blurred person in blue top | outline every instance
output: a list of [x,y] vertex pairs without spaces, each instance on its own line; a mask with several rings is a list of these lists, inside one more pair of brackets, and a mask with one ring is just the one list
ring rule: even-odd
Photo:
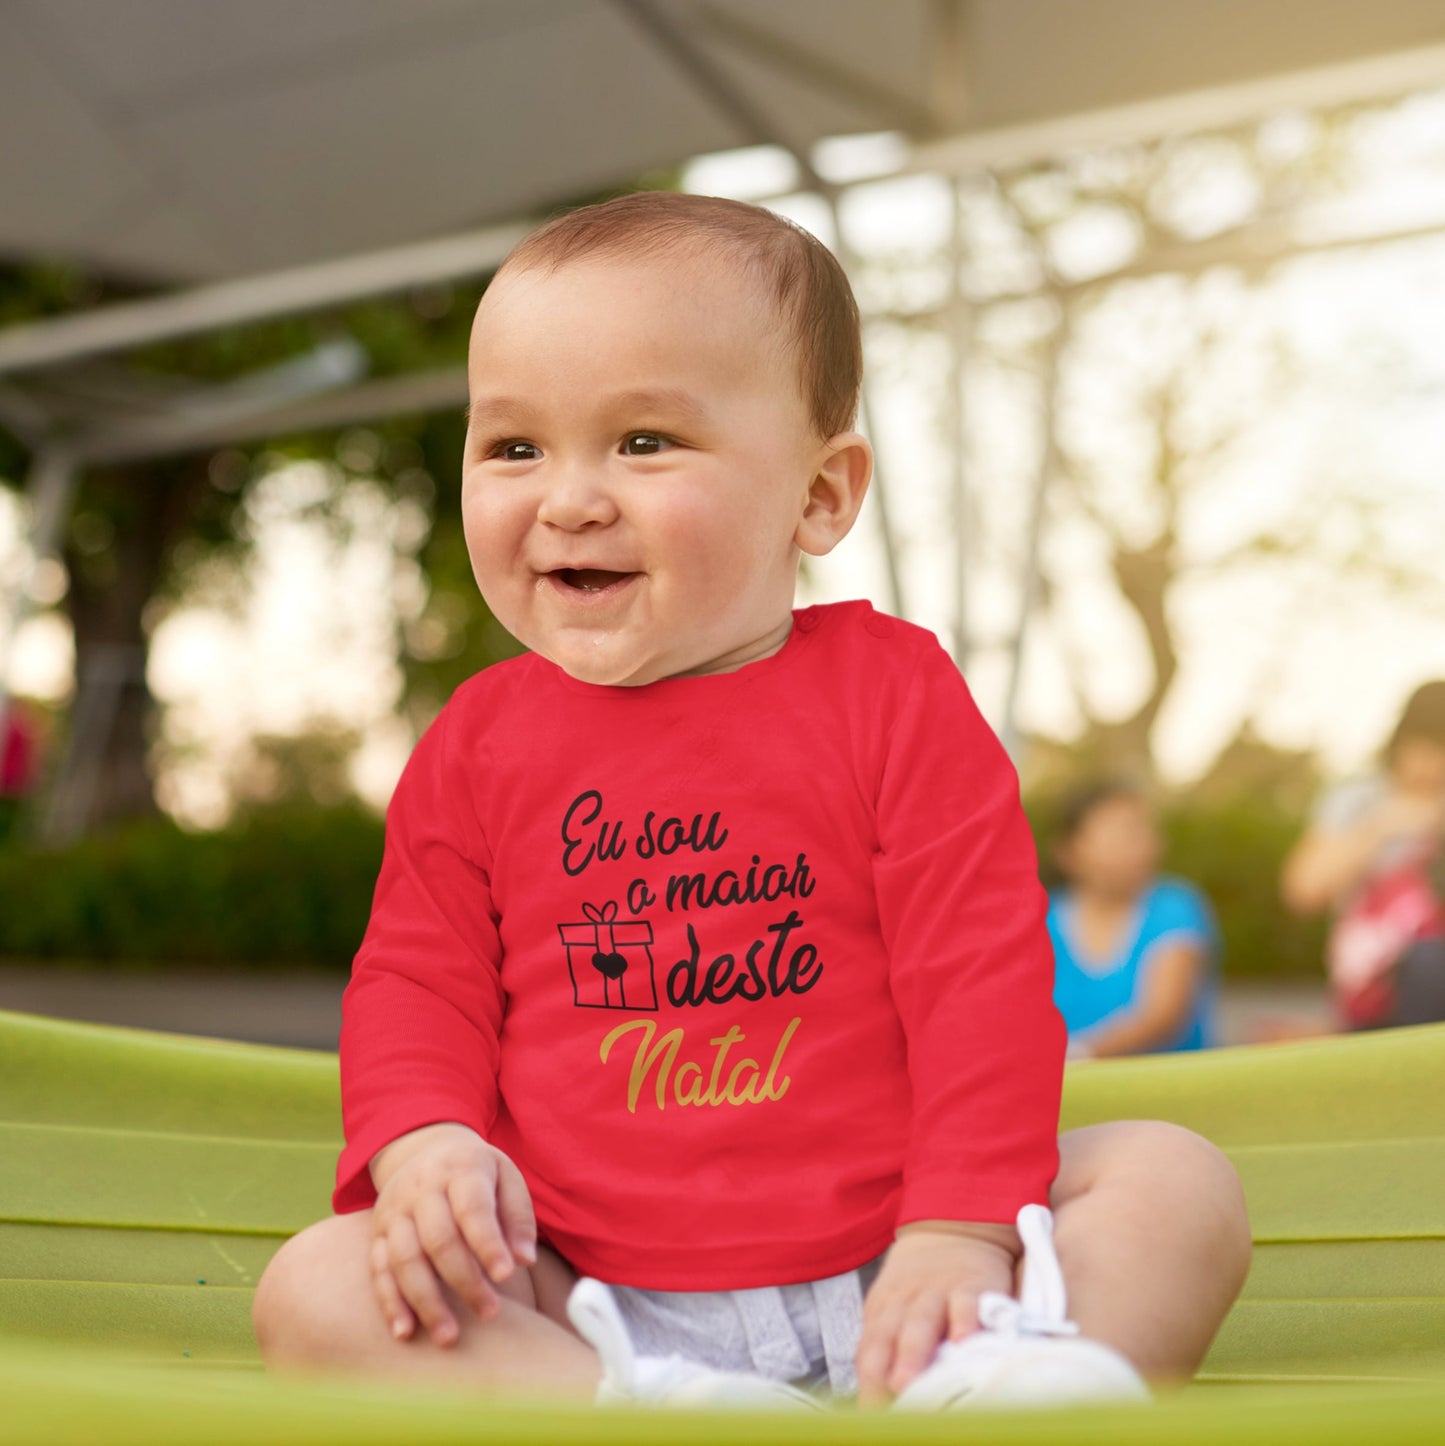
[[1069,1029],[1069,1058],[1201,1049],[1215,1043],[1215,1012],[1218,983],[1219,933],[1208,898],[1186,880],[1159,872],[1162,843],[1153,807],[1142,789],[1123,778],[1091,781],[1064,801],[1051,856],[1060,882],[1051,890],[1048,920],[1056,962],[1055,1002]]

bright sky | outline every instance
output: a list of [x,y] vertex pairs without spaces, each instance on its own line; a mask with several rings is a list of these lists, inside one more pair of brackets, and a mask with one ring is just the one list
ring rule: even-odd
[[[1316,748],[1335,772],[1365,766],[1414,684],[1445,673],[1445,605],[1344,576],[1330,558],[1357,548],[1360,498],[1377,505],[1383,554],[1438,576],[1445,572],[1445,249],[1441,238],[1298,261],[1280,269],[1260,300],[1222,282],[1212,302],[1236,347],[1217,376],[1199,381],[1204,413],[1248,417],[1238,449],[1192,491],[1182,530],[1186,555],[1207,565],[1274,523],[1320,522],[1319,564],[1263,563],[1181,581],[1172,600],[1183,666],[1156,735],[1162,766],[1178,782],[1199,774],[1245,716],[1273,743]],[[396,715],[394,514],[380,489],[353,482],[345,495],[358,540],[340,548],[303,516],[329,484],[325,470],[308,464],[270,476],[249,500],[257,560],[240,616],[210,605],[184,608],[163,621],[154,634],[149,679],[168,708],[165,737],[179,751],[162,788],[166,807],[199,824],[225,813],[225,779],[256,732],[287,732],[328,716],[364,732],[356,782],[375,803],[385,802],[411,741]],[[937,337],[876,326],[869,335],[876,443],[906,586],[904,613],[949,638],[953,615],[952,473],[942,417],[947,356]],[[1028,377],[981,368],[970,392],[970,627],[978,642],[968,674],[986,712],[998,723],[1018,602],[1018,561],[1039,439],[1036,394]],[[1021,696],[1025,725],[1066,738],[1080,723],[1061,652],[1086,660],[1088,697],[1097,712],[1123,716],[1137,704],[1150,674],[1142,637],[1109,580],[1097,532],[1064,519],[1045,538],[1045,566],[1068,599],[1066,636],[1039,625],[1031,634]],[[1158,293],[1111,300],[1082,332],[1073,424],[1100,463],[1112,514],[1145,538],[1152,524],[1138,439],[1122,409],[1133,380],[1166,362],[1180,330]],[[844,228],[864,258],[890,261],[903,295],[936,292],[949,215],[948,190],[934,177],[905,177],[858,186],[845,198]],[[1412,121],[1381,137],[1378,181],[1350,208],[1316,218],[1317,232],[1445,219],[1444,96],[1417,102]],[[813,568],[799,604],[864,595],[891,609],[873,496],[852,536]],[[8,681],[17,691],[61,698],[71,685],[68,629],[53,612],[30,620],[19,635]],[[690,190],[770,198],[793,182],[786,156],[757,150],[699,160],[686,175]],[[1261,357],[1282,337],[1311,379],[1258,414]],[[833,146],[824,159],[839,177],[885,168],[896,142],[878,138]],[[769,202],[833,242],[830,219],[817,198],[796,196]],[[1078,266],[1119,246],[1118,233],[1096,219],[1075,232]],[[15,560],[20,510],[0,492],[0,557]],[[1224,216],[1240,201],[1227,184],[1193,201]]]

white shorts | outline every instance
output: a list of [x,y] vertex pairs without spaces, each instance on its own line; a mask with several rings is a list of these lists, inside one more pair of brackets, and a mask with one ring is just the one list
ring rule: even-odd
[[854,1357],[861,1331],[863,1298],[882,1264],[882,1254],[857,1268],[822,1280],[730,1291],[663,1291],[611,1285],[637,1354],[663,1356],[674,1353],[718,1369],[749,1371],[811,1389],[827,1388],[836,1396],[855,1396],[857,1387]]

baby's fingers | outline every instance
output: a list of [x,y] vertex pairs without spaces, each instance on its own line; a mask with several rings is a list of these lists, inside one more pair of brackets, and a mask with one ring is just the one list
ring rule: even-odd
[[504,1280],[514,1269],[515,1261],[504,1240],[496,1208],[494,1182],[481,1175],[469,1175],[452,1181],[448,1187],[447,1196],[453,1215],[468,1246],[493,1282]]
[[856,1367],[858,1382],[858,1403],[867,1406],[881,1403],[888,1395],[888,1378],[893,1364],[896,1338],[903,1314],[903,1302],[890,1302],[876,1307],[870,1318],[866,1316],[856,1355]]
[[912,1298],[898,1332],[894,1359],[888,1379],[888,1388],[895,1393],[899,1392],[923,1369],[931,1362],[945,1333],[948,1322],[948,1303],[942,1292],[928,1291]]
[[978,1295],[976,1291],[965,1289],[954,1289],[949,1296],[949,1339],[958,1340],[981,1329],[978,1311]]
[[417,1209],[415,1219],[420,1243],[436,1272],[468,1305],[481,1319],[495,1315],[499,1308],[498,1298],[486,1279],[477,1257],[459,1232],[448,1197],[440,1194],[426,1196]]
[[507,1242],[527,1264],[536,1263],[536,1221],[530,1193],[520,1171],[512,1161],[503,1157],[498,1160],[496,1196],[498,1217]]
[[387,1237],[378,1235],[372,1242],[370,1263],[373,1288],[383,1316],[392,1335],[399,1340],[405,1340],[413,1334],[415,1327],[415,1317],[405,1302],[390,1267]]
[[437,1345],[450,1345],[459,1337],[459,1326],[444,1300],[432,1265],[423,1251],[416,1229],[410,1217],[402,1217],[392,1224],[387,1234],[389,1265],[402,1295]]

